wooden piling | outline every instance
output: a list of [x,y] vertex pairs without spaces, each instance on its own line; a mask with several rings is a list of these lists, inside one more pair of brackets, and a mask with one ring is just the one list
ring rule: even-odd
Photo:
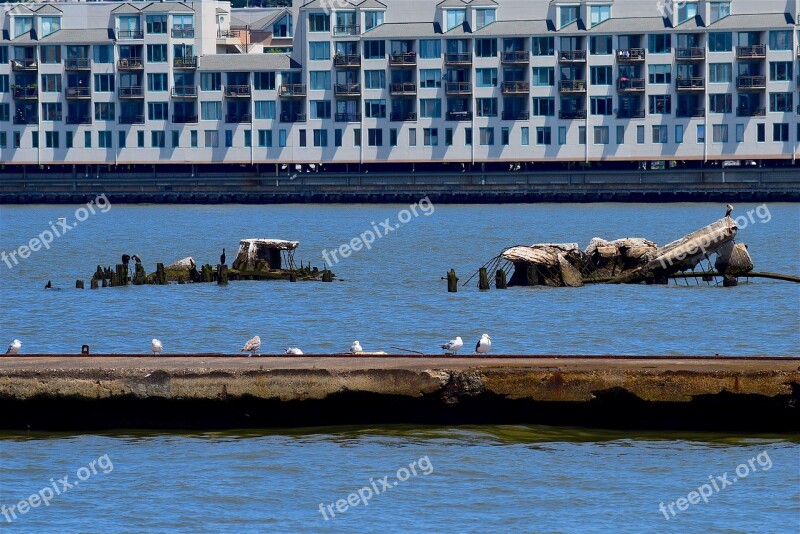
[[734,276],[726,275],[723,279],[723,287],[734,287],[738,286],[738,278]]
[[74,286],[78,289],[84,289],[84,281],[82,280],[77,280],[76,282],[76,286]]
[[507,289],[507,276],[504,270],[499,269],[496,274],[496,289]]
[[[213,267],[209,264],[204,264],[201,269],[202,281],[207,283],[214,281],[214,272]],[[219,270],[220,266],[218,265],[217,269]]]
[[291,271],[289,275],[289,281],[293,283],[296,282],[297,282],[297,275],[295,271]]
[[488,277],[487,268],[483,267],[479,269],[479,290],[489,290],[490,288]]
[[228,266],[224,264],[218,266],[217,284],[222,285],[227,285],[228,281]]
[[326,269],[322,271],[322,282],[332,282],[333,278],[333,273],[329,270]]
[[163,263],[157,263],[156,275],[155,279],[157,285],[166,285],[167,283],[166,275]]
[[455,270],[451,269],[447,275],[448,287],[448,293],[456,293],[458,289],[458,279]]
[[135,266],[135,273],[133,279],[133,285],[143,285],[147,283],[147,276],[145,271],[143,267],[139,262]]
[[90,282],[90,288],[93,289],[98,289],[99,286],[97,277],[95,276],[93,276]]

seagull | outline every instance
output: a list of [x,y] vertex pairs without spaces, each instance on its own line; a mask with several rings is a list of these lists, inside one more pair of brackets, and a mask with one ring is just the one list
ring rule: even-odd
[[364,352],[358,340],[357,340],[352,343],[352,344],[350,348],[350,353],[356,354]]
[[441,348],[445,350],[447,354],[456,355],[459,350],[463,347],[463,341],[461,337],[457,336],[456,338],[441,346]]
[[10,355],[18,354],[22,346],[22,342],[17,339],[15,339],[8,347],[6,354],[12,354]]
[[731,214],[734,208],[733,207],[731,204],[727,204],[726,208],[727,208],[726,212],[725,217],[730,217]]
[[249,352],[254,356],[261,346],[261,341],[259,336],[256,336],[251,339],[242,347],[241,352]]
[[284,353],[287,355],[303,355],[303,353],[301,349],[297,347],[292,347],[285,349]]
[[491,337],[487,334],[483,334],[480,340],[477,342],[475,350],[476,353],[484,354],[488,353],[491,347]]
[[221,255],[220,258],[220,263],[221,265],[225,265],[226,256],[225,252],[225,248],[224,247]]
[[163,346],[160,340],[154,338],[151,342],[151,349],[153,353],[154,354],[161,353],[163,349]]
[[141,258],[137,255],[135,254],[130,258],[134,260],[136,264],[141,264]]

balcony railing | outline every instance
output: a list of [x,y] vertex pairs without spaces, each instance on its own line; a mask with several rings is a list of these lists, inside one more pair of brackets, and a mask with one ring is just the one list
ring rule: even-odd
[[737,76],[737,88],[740,89],[745,90],[752,89],[750,90],[766,89],[766,77],[762,75],[758,75],[754,76]]
[[30,124],[34,124],[38,123],[38,117],[39,116],[35,115],[15,114],[13,118],[13,123],[20,125]]
[[10,63],[13,71],[21,71],[38,70],[38,63],[36,59],[30,58],[25,59],[12,59]]
[[224,88],[224,94],[226,97],[239,98],[246,98],[251,96],[251,89],[250,85],[225,85]]
[[760,117],[766,115],[766,107],[737,107],[736,112],[737,116],[742,117]]
[[91,98],[91,91],[90,87],[67,87],[65,90],[65,95],[67,99],[86,99]]
[[198,114],[172,114],[172,123],[178,124],[197,123],[198,121]]
[[641,109],[623,109],[617,111],[616,116],[619,119],[640,119],[645,117],[645,111],[642,107]]
[[27,100],[34,99],[38,99],[38,86],[35,85],[31,86],[12,86],[12,94],[14,99]]
[[251,114],[247,113],[240,113],[238,114],[226,114],[225,121],[227,123],[252,123],[252,118]]
[[293,114],[285,113],[280,114],[280,122],[285,123],[305,123],[307,119],[306,113],[297,113]]
[[360,84],[334,84],[334,94],[337,96],[357,96],[361,94],[361,88]]
[[586,80],[561,80],[559,84],[559,88],[560,92],[565,93],[579,93],[586,92]]
[[195,32],[194,28],[172,28],[171,33],[172,38],[194,38]]
[[626,49],[618,49],[616,56],[618,62],[625,63],[644,62],[646,58],[646,50],[643,48],[628,48]]
[[472,64],[472,53],[445,53],[445,65],[468,65]]
[[120,115],[118,119],[119,124],[144,124],[144,114],[138,115]]
[[121,99],[144,98],[144,86],[122,86],[118,88],[118,97]]
[[705,108],[686,109],[678,108],[676,111],[676,117],[687,118],[696,118],[705,116]]
[[173,61],[173,67],[180,69],[196,69],[197,67],[198,60],[197,56],[191,56],[189,57],[175,57]]
[[524,121],[529,119],[529,113],[526,111],[503,111],[501,115],[502,120]]
[[445,85],[446,94],[456,95],[461,94],[471,94],[472,90],[472,84],[467,82],[447,82]]
[[361,122],[361,113],[335,113],[335,122]]
[[402,67],[407,66],[415,66],[417,63],[417,54],[414,52],[409,52],[407,53],[402,53],[390,54],[389,59],[389,65]]
[[217,35],[218,39],[233,38],[237,38],[241,35],[239,30],[218,30]]
[[524,81],[514,81],[510,82],[502,82],[502,94],[526,94],[530,91],[529,87],[529,83]]
[[526,51],[512,51],[510,52],[502,52],[501,59],[502,63],[507,64],[528,64],[530,57],[530,53]]
[[797,52],[797,56],[800,57],[800,45],[798,45]]
[[618,79],[617,86],[617,91],[621,93],[627,93],[644,92],[645,90],[646,80],[643,78],[627,78],[623,77]]
[[117,30],[117,39],[144,39],[144,34],[143,30]]
[[120,58],[118,61],[117,66],[119,70],[143,70],[143,58],[139,57],[132,57],[130,58]]
[[757,45],[743,46],[736,47],[736,55],[737,59],[762,59],[766,58],[766,45],[761,44]]
[[65,70],[91,70],[91,62],[89,58],[65,58]]
[[559,52],[559,62],[564,63],[578,63],[586,61],[586,50],[563,50]]
[[586,110],[560,110],[559,115],[559,119],[586,119],[587,113],[586,115]]
[[338,67],[357,67],[361,65],[361,59],[360,55],[356,54],[336,54],[334,57],[334,65]]
[[682,78],[680,77],[676,79],[676,89],[680,91],[705,91],[705,77],[698,77]]
[[471,121],[473,116],[472,111],[448,111],[446,114],[446,121],[455,121],[457,122],[462,121]]
[[333,34],[338,36],[339,35],[360,35],[360,25],[335,25],[333,28]]
[[390,121],[395,122],[412,122],[417,120],[417,112],[390,112]]
[[197,86],[192,85],[190,86],[172,86],[171,93],[173,97],[182,98],[196,98],[198,95]]
[[701,47],[691,47],[687,48],[680,48],[676,49],[676,59],[686,61],[696,61],[705,59],[706,53],[705,48]]
[[279,85],[279,95],[286,97],[305,97],[307,93],[307,86],[303,84],[289,84],[285,85]]
[[92,124],[92,117],[89,113],[84,115],[68,115],[66,118],[66,124],[75,125],[79,125]]
[[416,83],[405,82],[401,83],[394,83],[390,84],[390,94],[396,96],[409,95],[413,95],[417,94],[417,87]]

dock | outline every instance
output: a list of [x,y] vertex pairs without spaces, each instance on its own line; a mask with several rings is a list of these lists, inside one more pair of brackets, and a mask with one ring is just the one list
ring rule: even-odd
[[7,430],[66,431],[124,429],[217,429],[382,424],[535,424],[649,430],[690,430],[744,432],[800,432],[800,357],[578,356],[504,356],[479,357],[403,356],[360,357],[351,355],[264,356],[251,357],[214,354],[161,356],[119,355],[24,355],[0,357],[0,428]]

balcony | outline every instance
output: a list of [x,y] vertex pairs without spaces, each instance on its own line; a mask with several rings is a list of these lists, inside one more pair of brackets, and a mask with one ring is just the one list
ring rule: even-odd
[[143,58],[139,57],[132,57],[130,58],[122,58],[118,60],[117,65],[118,70],[123,70],[127,71],[134,70],[143,70]]
[[644,48],[629,48],[625,49],[618,49],[616,56],[618,63],[637,63],[644,62],[646,58],[646,52]]
[[197,56],[192,56],[190,57],[175,57],[173,61],[173,67],[176,69],[196,69],[197,67],[198,60]]
[[361,92],[360,84],[334,84],[334,94],[337,96],[360,96]]
[[586,80],[561,80],[559,84],[559,91],[562,93],[586,93]]
[[337,53],[334,57],[334,66],[339,67],[360,67],[361,63],[361,59],[360,55],[356,54],[339,54]]
[[736,112],[737,117],[761,117],[766,115],[766,107],[737,107]]
[[360,25],[335,25],[333,28],[333,36],[354,36],[360,34]]
[[501,115],[501,120],[516,121],[524,121],[529,120],[529,113],[526,111],[503,111]]
[[412,96],[417,94],[417,87],[416,83],[404,82],[406,83],[394,83],[390,84],[390,95],[395,96]]
[[390,121],[395,122],[413,122],[417,120],[417,112],[390,112]]
[[91,91],[90,87],[85,87],[81,86],[79,87],[67,87],[65,90],[65,95],[67,99],[73,100],[90,99],[91,97]]
[[451,95],[466,95],[472,93],[472,84],[467,82],[447,82],[445,85],[445,90],[446,94]]
[[680,48],[676,49],[676,60],[681,61],[701,61],[705,59],[706,53],[705,48],[701,47],[692,47],[688,48]]
[[39,116],[35,115],[15,114],[13,118],[13,123],[19,125],[34,124],[38,124],[38,117]]
[[472,53],[445,53],[445,65],[472,65]]
[[519,64],[528,65],[530,57],[530,53],[526,51],[512,51],[510,52],[503,52],[501,55],[501,62],[504,64]]
[[642,107],[642,109],[624,109],[616,111],[616,117],[619,119],[641,119],[645,117],[645,111]]
[[762,75],[758,75],[754,76],[737,76],[737,89],[742,90],[761,90],[766,89],[766,77]]
[[705,77],[696,77],[684,78],[678,77],[676,80],[676,89],[679,91],[705,91]]
[[688,109],[684,109],[678,108],[676,111],[676,117],[683,118],[701,118],[705,117],[705,108]]
[[747,60],[760,59],[766,59],[766,45],[760,44],[758,45],[742,46],[736,47],[736,55],[737,59]]
[[407,53],[390,54],[389,59],[389,65],[393,67],[414,67],[417,63],[417,54],[414,52]]
[[307,93],[307,86],[303,84],[289,84],[285,85],[279,85],[279,96],[286,97],[305,97]]
[[285,123],[305,123],[307,119],[306,113],[296,113],[292,114],[288,113],[281,113],[280,118],[280,122]]
[[466,121],[471,121],[473,116],[472,111],[448,111],[446,114],[446,120],[449,121],[461,122]]
[[181,124],[198,123],[198,114],[173,114],[171,122],[177,124]]
[[25,87],[19,86],[12,86],[12,95],[15,100],[33,100],[38,99],[38,86],[34,85]]
[[623,77],[618,79],[617,86],[617,93],[640,93],[645,91],[646,80],[642,78],[627,78]]
[[84,115],[68,115],[66,118],[66,124],[73,125],[81,125],[92,124],[92,118],[91,114],[86,114]]
[[524,81],[515,81],[511,82],[502,82],[502,94],[507,95],[528,94],[530,91],[529,87],[529,83]]
[[559,118],[567,120],[582,119],[586,119],[587,114],[586,110],[561,110],[559,113]]
[[144,124],[145,120],[144,119],[144,114],[140,115],[120,115],[118,119],[119,124]]
[[563,50],[559,52],[559,63],[582,63],[586,62],[586,50]]
[[91,62],[89,58],[66,58],[65,61],[65,70],[69,71],[84,70],[91,70]]
[[217,39],[238,39],[240,36],[240,30],[218,30],[217,35]]
[[227,123],[252,123],[252,117],[250,113],[240,113],[238,114],[226,114],[225,121]]
[[224,96],[231,98],[249,98],[251,95],[251,89],[250,85],[225,85],[224,88]]
[[143,30],[117,30],[117,40],[130,39],[144,39],[144,34]]
[[118,88],[118,97],[121,99],[140,99],[144,98],[144,86],[122,86]]
[[171,90],[171,95],[176,98],[197,98],[198,95],[197,86],[191,85],[193,86],[173,86]]
[[335,122],[361,122],[361,113],[335,113]]
[[194,38],[195,32],[194,28],[172,28],[171,33],[172,38]]
[[11,59],[11,67],[13,71],[36,71],[38,68],[38,64],[37,60],[32,58],[26,59]]

